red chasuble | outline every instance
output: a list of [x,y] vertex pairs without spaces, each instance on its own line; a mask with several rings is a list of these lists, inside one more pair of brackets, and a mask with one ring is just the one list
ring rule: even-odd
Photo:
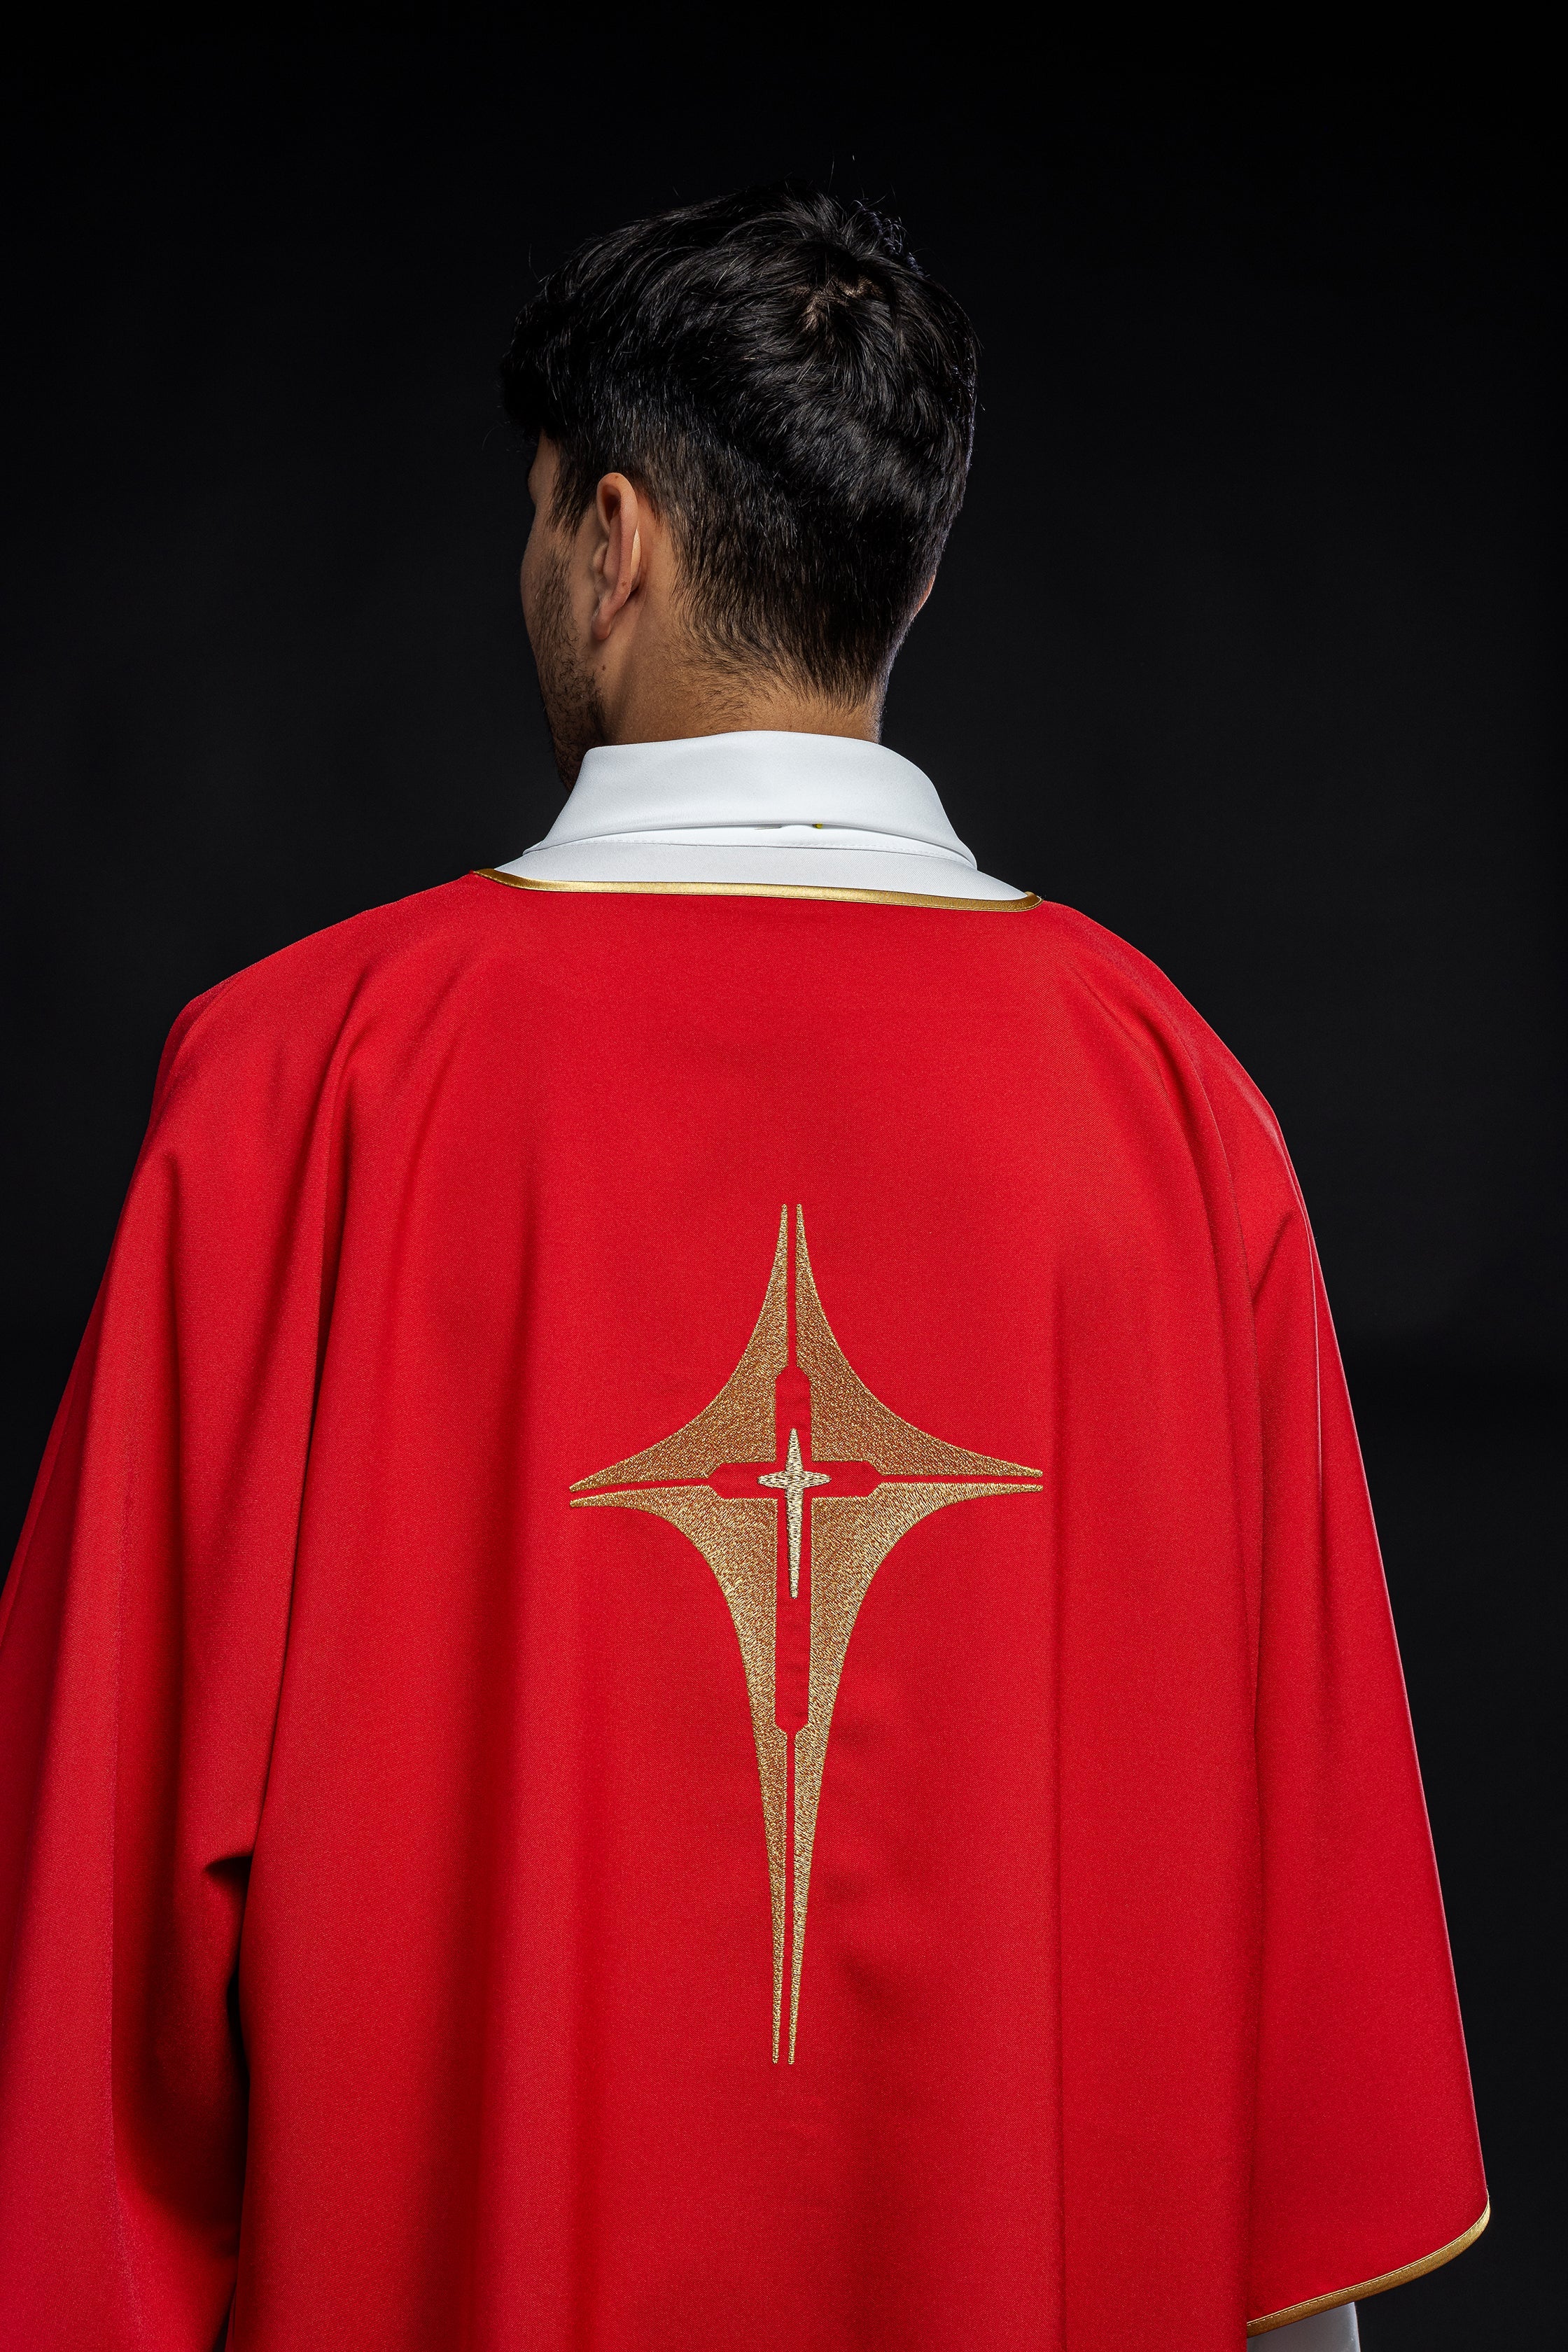
[[1156,970],[1079,916],[1035,902],[873,901],[841,893],[524,887],[479,875],[309,939],[201,998],[176,1024],[107,1276],[51,1444],[0,1622],[0,2344],[258,2352],[1210,2352],[1458,2250],[1487,2203],[1438,1889],[1369,1500],[1305,1215],[1273,1118],[1236,1064]]

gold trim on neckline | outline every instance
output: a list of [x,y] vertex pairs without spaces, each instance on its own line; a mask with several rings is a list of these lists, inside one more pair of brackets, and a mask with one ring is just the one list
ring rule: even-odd
[[1468,2248],[1489,2225],[1490,2214],[1489,2199],[1479,2219],[1464,2232],[1432,2253],[1393,2271],[1349,2287],[1309,2299],[1247,2323],[1247,2333],[1249,2337],[1271,2332],[1344,2304],[1362,2300],[1412,2281],[1451,2261]]
[[670,895],[824,900],[968,911],[1025,911],[1041,905],[1039,896],[1032,892],[1004,899],[943,896],[847,887],[766,883],[731,883],[665,880],[551,880],[514,875],[491,867],[472,869],[478,877],[523,890],[607,894]]

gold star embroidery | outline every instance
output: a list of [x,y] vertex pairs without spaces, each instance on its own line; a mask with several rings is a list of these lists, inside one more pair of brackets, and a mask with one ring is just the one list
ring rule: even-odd
[[731,1610],[744,1664],[759,1767],[773,1912],[773,2058],[779,2059],[788,1947],[788,2060],[795,2061],[811,1857],[832,1712],[856,1615],[874,1573],[903,1535],[929,1514],[958,1501],[1041,1491],[1041,1472],[932,1439],[882,1404],[858,1378],[834,1339],[816,1294],[799,1208],[792,1223],[784,1209],[760,1318],[734,1371],[705,1410],[662,1442],[575,1483],[570,1496],[575,1506],[628,1507],[658,1515],[682,1530],[712,1568]]

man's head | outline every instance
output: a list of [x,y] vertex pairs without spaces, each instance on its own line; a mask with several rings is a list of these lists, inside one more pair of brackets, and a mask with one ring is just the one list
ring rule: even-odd
[[811,188],[789,182],[662,214],[589,243],[548,280],[521,314],[502,373],[508,414],[540,444],[531,479],[537,516],[523,569],[523,599],[558,759],[569,781],[591,744],[631,732],[698,730],[660,722],[658,698],[687,709],[698,687],[721,725],[770,707],[838,714],[847,731],[874,727],[893,655],[928,589],[964,490],[974,414],[975,339],[958,304],[917,268],[894,225]]

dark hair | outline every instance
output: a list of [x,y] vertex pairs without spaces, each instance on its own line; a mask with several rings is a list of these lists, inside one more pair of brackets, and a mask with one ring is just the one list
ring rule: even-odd
[[895,222],[797,182],[784,182],[657,215],[587,243],[547,280],[521,313],[501,373],[506,408],[517,425],[558,446],[557,519],[576,522],[605,472],[623,471],[672,522],[692,627],[712,658],[783,668],[837,698],[858,699],[882,679],[934,570],[964,493],[975,406],[976,341],[960,305],[918,268]]

